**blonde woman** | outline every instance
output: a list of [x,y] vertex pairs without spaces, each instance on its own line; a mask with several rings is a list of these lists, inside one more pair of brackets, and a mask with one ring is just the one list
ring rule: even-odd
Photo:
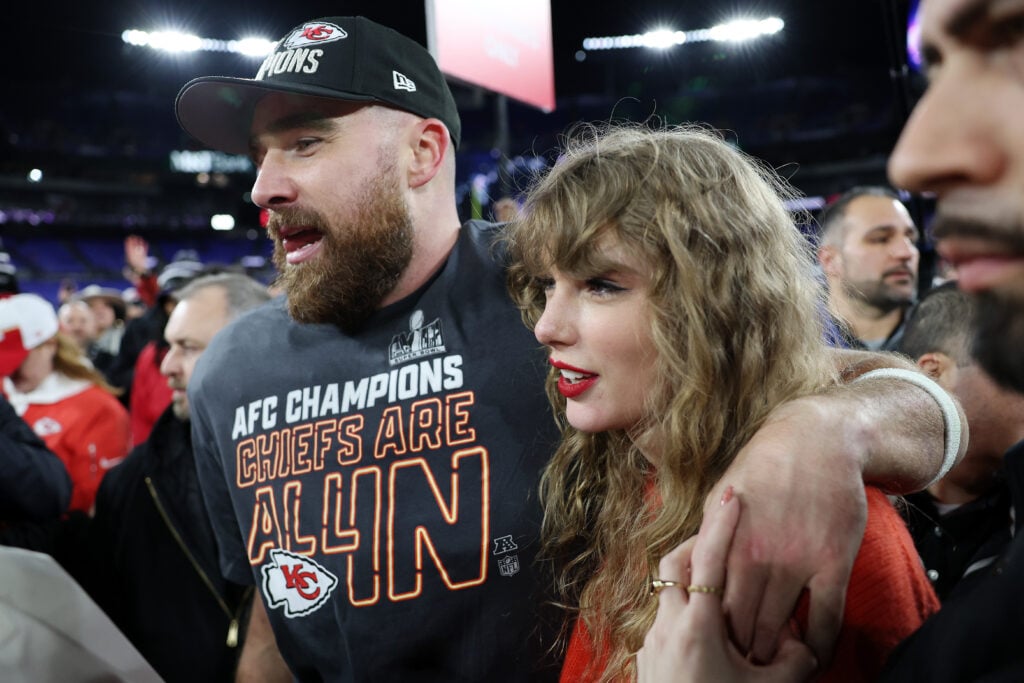
[[127,455],[130,443],[130,425],[127,412],[115,396],[116,392],[89,363],[76,343],[58,331],[58,318],[51,304],[35,294],[19,294],[0,301],[0,330],[4,335],[3,392],[17,412],[64,463],[72,480],[73,488],[69,510],[89,511],[103,475]]
[[[521,218],[512,224],[510,287],[537,339],[548,348],[551,366],[547,392],[563,425],[563,440],[543,476],[545,554],[553,564],[561,599],[577,618],[561,679],[566,680],[626,681],[636,676],[636,657],[660,604],[649,594],[659,559],[699,531],[705,499],[746,442],[766,423],[784,418],[785,404],[826,392],[842,392],[832,352],[823,345],[819,313],[823,296],[813,275],[810,253],[783,204],[785,189],[777,178],[709,132],[693,128],[654,131],[631,127],[587,134],[570,143],[558,163],[527,197]],[[835,660],[824,678],[868,681],[879,671],[888,651],[938,606],[903,524],[880,489],[867,487],[868,527],[852,573]],[[687,576],[670,576],[655,589],[684,590]],[[798,609],[800,636],[815,627]],[[713,600],[723,586],[696,586]]]

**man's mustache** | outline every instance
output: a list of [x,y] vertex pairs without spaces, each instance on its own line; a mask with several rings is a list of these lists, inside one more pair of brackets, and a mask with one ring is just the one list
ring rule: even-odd
[[944,215],[940,213],[936,215],[931,226],[931,232],[934,239],[939,240],[950,237],[975,238],[1001,243],[1013,251],[1024,254],[1024,224],[1017,220],[1002,223],[974,220],[956,216]]

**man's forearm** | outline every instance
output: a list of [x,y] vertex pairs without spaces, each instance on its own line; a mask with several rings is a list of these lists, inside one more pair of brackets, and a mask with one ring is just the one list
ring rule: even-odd
[[262,600],[257,596],[253,601],[251,616],[237,667],[235,679],[235,683],[291,683],[293,678],[278,649]]
[[[868,372],[884,368],[896,368],[913,372],[915,376],[927,379],[910,361],[896,354],[889,353],[837,352],[837,365],[846,383],[828,394],[828,400],[849,405],[841,411],[848,417],[846,427],[862,446],[861,451],[864,480],[892,493],[907,493],[925,488],[939,473],[945,462],[947,426],[940,403],[925,389],[904,379],[867,377],[854,381]],[[951,401],[961,428],[956,449],[956,461],[962,458],[967,446],[967,423],[959,404],[954,398],[943,392]],[[937,384],[931,383],[933,391],[942,391]]]

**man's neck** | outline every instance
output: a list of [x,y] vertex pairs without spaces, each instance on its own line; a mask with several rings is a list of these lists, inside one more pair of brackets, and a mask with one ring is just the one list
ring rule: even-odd
[[857,301],[838,295],[831,295],[829,299],[829,308],[834,317],[846,323],[852,333],[857,339],[871,341],[887,339],[902,321],[905,308],[897,307],[890,310],[884,311],[862,301]]
[[460,226],[456,218],[455,223],[448,222],[444,228],[432,231],[428,239],[424,239],[422,234],[418,234],[412,260],[393,289],[380,303],[380,308],[396,302],[413,293],[422,286],[442,267],[455,245],[459,234]]

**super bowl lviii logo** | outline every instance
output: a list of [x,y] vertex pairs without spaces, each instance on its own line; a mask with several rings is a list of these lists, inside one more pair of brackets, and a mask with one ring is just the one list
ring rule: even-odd
[[326,601],[338,583],[338,579],[318,563],[311,559],[282,549],[270,550],[270,560],[261,567],[263,579],[263,591],[269,606],[274,608],[283,606],[284,615],[290,618],[306,615],[320,608]]
[[429,322],[425,322],[425,317],[422,310],[415,310],[410,317],[408,332],[401,332],[393,336],[389,348],[389,364],[395,365],[426,356],[443,353],[446,351],[439,317]]

